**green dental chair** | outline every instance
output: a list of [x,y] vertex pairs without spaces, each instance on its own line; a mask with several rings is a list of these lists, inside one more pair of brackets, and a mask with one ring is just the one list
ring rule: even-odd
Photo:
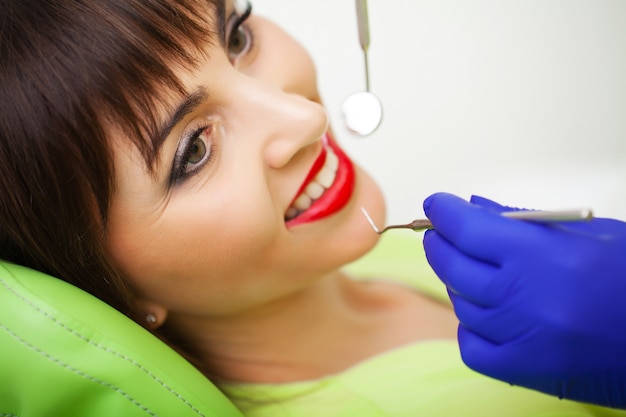
[[125,316],[89,294],[62,281],[29,269],[0,261],[0,417],[82,416],[99,417],[163,416],[168,417],[241,417],[242,415],[218,389],[188,362],[157,338]]
[[[24,267],[0,261],[0,417],[87,417],[132,417],[137,416],[192,417],[243,417],[233,404],[193,366],[159,339],[119,312],[93,296],[63,281]],[[437,294],[445,290],[433,276],[423,254],[419,252],[420,234],[401,235],[383,237],[378,246],[369,255],[346,267],[348,272],[361,277],[394,277],[407,282],[425,279],[419,286],[428,293]]]

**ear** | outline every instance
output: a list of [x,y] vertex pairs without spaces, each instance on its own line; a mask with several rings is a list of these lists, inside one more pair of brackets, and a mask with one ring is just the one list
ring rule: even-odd
[[143,323],[145,327],[151,330],[155,330],[159,328],[167,320],[168,310],[164,307],[152,301],[147,300],[143,299],[136,300],[138,310],[140,313],[140,317],[143,317],[144,322]]

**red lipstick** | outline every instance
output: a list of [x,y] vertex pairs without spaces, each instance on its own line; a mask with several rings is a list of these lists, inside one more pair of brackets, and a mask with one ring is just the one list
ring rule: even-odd
[[328,134],[323,139],[325,145],[324,149],[318,158],[317,158],[295,197],[294,200],[302,193],[324,166],[327,156],[326,147],[329,147],[337,157],[338,161],[337,169],[333,183],[324,192],[319,198],[314,201],[311,206],[286,222],[287,227],[291,227],[323,219],[332,215],[341,210],[349,201],[353,193],[355,184],[355,171],[353,163]]

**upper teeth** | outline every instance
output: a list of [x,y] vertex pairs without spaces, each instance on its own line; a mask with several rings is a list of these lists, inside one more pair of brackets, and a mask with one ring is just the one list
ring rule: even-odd
[[287,220],[292,219],[302,212],[310,208],[314,201],[320,198],[323,194],[333,183],[335,179],[339,163],[337,155],[328,147],[325,162],[322,168],[304,190],[296,199],[286,212],[285,216]]

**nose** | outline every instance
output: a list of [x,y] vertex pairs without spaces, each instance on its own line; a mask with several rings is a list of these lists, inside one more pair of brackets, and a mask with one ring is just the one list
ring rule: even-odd
[[248,79],[248,84],[239,83],[242,88],[241,103],[247,103],[240,108],[246,113],[241,120],[245,121],[246,136],[249,140],[253,139],[260,148],[266,165],[277,170],[288,164],[299,151],[316,142],[324,135],[328,128],[329,120],[327,113],[322,105],[303,96],[294,93],[286,92],[255,80]]
[[278,97],[274,97],[271,105],[269,99],[264,103],[268,104],[263,108],[268,111],[267,119],[269,126],[266,145],[264,149],[264,155],[267,165],[272,168],[278,169],[284,167],[300,150],[313,143],[318,142],[328,128],[328,115],[322,106],[301,96],[283,93]]
[[265,41],[276,47],[261,48],[255,60],[255,64],[244,71],[247,82],[246,100],[255,107],[255,112],[261,123],[258,128],[263,131],[262,135],[264,142],[263,154],[268,165],[273,168],[282,168],[302,149],[320,139],[328,129],[329,120],[327,112],[321,104],[317,87],[317,77],[314,64],[310,56],[302,46],[273,23],[260,17],[256,17],[258,27],[262,29]]

